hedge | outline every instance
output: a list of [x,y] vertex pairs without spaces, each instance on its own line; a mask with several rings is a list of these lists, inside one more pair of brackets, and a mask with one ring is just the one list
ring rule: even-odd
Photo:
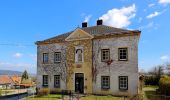
[[159,82],[159,92],[164,95],[169,95],[170,97],[170,77],[168,76],[162,76]]
[[155,76],[145,76],[144,79],[145,85],[158,85],[159,83],[159,78]]

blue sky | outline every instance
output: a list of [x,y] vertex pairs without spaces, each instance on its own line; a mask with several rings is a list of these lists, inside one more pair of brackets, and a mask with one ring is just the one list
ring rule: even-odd
[[104,24],[109,25],[116,27],[126,28],[131,29],[138,29],[142,31],[141,36],[139,43],[139,68],[147,71],[156,65],[162,64],[170,60],[170,40],[169,42],[170,34],[170,18],[170,0],[59,0],[14,0],[1,0],[0,3],[0,52],[1,50],[0,59],[0,69],[5,69],[21,71],[26,70],[31,73],[36,73],[36,45],[33,43],[38,40],[42,40],[74,29],[78,26],[81,26],[82,21],[88,21],[89,26],[95,26],[96,20],[100,18],[104,20]]

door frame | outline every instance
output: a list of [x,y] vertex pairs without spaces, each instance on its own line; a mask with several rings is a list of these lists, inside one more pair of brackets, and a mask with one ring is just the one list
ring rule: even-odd
[[84,87],[83,91],[84,94],[86,92],[84,86],[85,86],[85,76],[84,72],[74,72],[73,81],[73,87],[75,92],[75,75],[81,73],[79,74],[83,74],[84,80],[83,78],[84,84],[83,89]]

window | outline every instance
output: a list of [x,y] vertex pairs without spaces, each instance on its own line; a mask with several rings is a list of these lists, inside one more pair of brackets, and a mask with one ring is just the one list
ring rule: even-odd
[[119,48],[119,60],[122,61],[127,61],[128,59],[128,49],[126,48]]
[[48,53],[43,53],[43,63],[48,63]]
[[126,76],[119,76],[119,89],[122,90],[128,90],[128,77]]
[[61,62],[61,52],[55,52],[54,57],[54,62]]
[[102,76],[101,79],[101,88],[104,89],[109,89],[110,87],[110,77],[108,76]]
[[102,49],[101,54],[101,61],[108,61],[110,58],[110,50],[108,49]]
[[75,56],[75,61],[76,63],[80,63],[83,62],[83,48],[81,47],[76,47]]
[[48,75],[43,75],[43,86],[48,86]]
[[59,88],[60,88],[60,75],[54,75],[54,87]]

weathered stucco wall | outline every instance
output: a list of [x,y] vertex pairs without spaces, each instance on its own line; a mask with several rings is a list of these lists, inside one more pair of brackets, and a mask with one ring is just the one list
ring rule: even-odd
[[[48,88],[53,89],[54,87],[54,75],[60,75],[61,77],[61,82],[60,87],[62,88],[58,89],[60,91],[62,89],[66,89],[66,46],[62,44],[47,44],[45,45],[41,45],[37,46],[37,59],[38,57],[37,62],[37,87],[42,88],[43,88],[42,77],[44,75],[48,75],[49,77],[49,82],[48,80],[49,85]],[[61,63],[54,63],[54,53],[57,52],[61,52]],[[49,62],[45,64],[43,64],[43,53],[49,53]]]
[[[54,75],[61,75],[61,88],[57,90],[61,90],[64,89],[71,90],[75,90],[75,73],[84,73],[84,93],[104,94],[125,95],[133,95],[137,94],[138,90],[138,44],[139,36],[128,36],[124,37],[117,37],[101,39],[95,39],[93,40],[89,39],[83,40],[69,41],[61,44],[61,43],[48,44],[44,45],[38,45],[37,50],[38,50],[37,55],[37,86],[42,89],[42,76],[45,75],[49,75],[49,88],[53,89],[54,87]],[[108,65],[104,62],[101,62],[101,49],[110,49],[110,58],[114,61],[110,64],[112,65]],[[83,56],[84,62],[82,63],[75,63],[75,46],[79,46],[83,47]],[[127,47],[128,49],[128,61],[118,61],[118,48],[122,48],[120,47]],[[119,81],[118,77],[120,76],[128,76],[128,90],[126,91],[120,91],[119,88]],[[102,90],[101,87],[101,76],[110,76],[110,89],[108,90]],[[62,58],[62,59],[61,63],[54,63],[54,53],[57,52],[61,52]],[[47,64],[43,64],[43,53],[49,53],[49,63]],[[96,68],[95,72],[94,68]]]
[[[137,94],[138,90],[138,44],[139,36],[128,36],[126,37],[118,37],[103,39],[97,39],[93,41],[93,58],[94,62],[93,63],[93,67],[96,67],[97,70],[94,76],[96,80],[93,83],[93,93],[100,94],[106,94],[125,95],[133,95]],[[114,60],[113,61],[110,66],[109,64],[108,66],[105,62],[101,62],[101,49],[110,49],[110,59]],[[127,47],[128,49],[128,61],[118,61],[118,48],[122,48],[120,47]],[[120,91],[119,88],[119,76],[128,76],[128,90],[126,91]],[[101,76],[110,76],[110,89],[106,90],[102,90],[101,87]]]
[[[75,90],[75,73],[84,73],[84,93],[92,93],[92,41],[90,40],[82,40],[80,41],[72,41],[67,43],[67,56],[68,72],[68,79],[67,86],[69,90]],[[83,47],[83,51],[84,61],[83,63],[75,63],[75,47],[77,46],[81,46]]]

